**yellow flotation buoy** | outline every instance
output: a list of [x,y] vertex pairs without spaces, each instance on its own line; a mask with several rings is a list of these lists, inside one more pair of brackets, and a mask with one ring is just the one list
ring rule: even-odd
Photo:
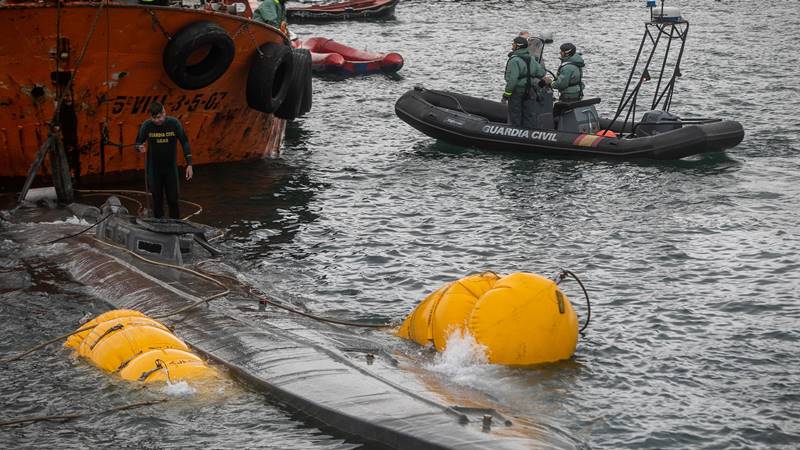
[[119,373],[122,378],[129,381],[156,382],[171,381],[169,382],[206,380],[218,377],[217,371],[206,365],[204,361],[197,356],[187,351],[166,348],[147,351],[133,358]]
[[436,349],[440,351],[444,350],[448,336],[457,330],[463,330],[466,326],[477,301],[496,284],[500,277],[492,272],[486,272],[465,277],[450,284],[448,289],[443,294],[437,306],[432,312],[432,318],[431,322],[433,338],[433,343]]
[[97,342],[87,355],[83,355],[99,367],[110,372],[116,371],[138,354],[151,350],[168,348],[189,351],[188,346],[181,340],[169,332],[157,327],[145,325],[133,325],[109,334]]
[[88,358],[92,353],[95,347],[105,340],[110,338],[119,332],[128,328],[143,326],[148,326],[160,329],[169,334],[171,334],[169,330],[162,324],[146,316],[123,316],[114,319],[106,320],[97,324],[93,329],[89,330],[87,334],[76,349],[79,355]]
[[402,323],[397,333],[398,336],[414,341],[422,345],[428,344],[433,338],[433,331],[431,325],[431,315],[442,296],[450,286],[449,283],[426,297],[417,307],[413,313]]
[[532,273],[515,273],[501,278],[491,272],[466,277],[441,288],[426,298],[404,322],[396,334],[401,337],[426,345],[430,342],[439,352],[445,349],[447,337],[454,332],[469,332],[486,350],[488,359],[492,364],[515,365],[526,365],[557,361],[570,358],[574,353],[577,344],[578,328],[577,316],[569,301],[553,280]]
[[[133,310],[118,310],[108,312],[85,324],[80,329],[91,328],[70,337],[79,339],[68,340],[65,345],[75,348],[79,355],[85,357],[101,369],[114,373],[118,372],[124,379],[133,380],[141,379],[147,382],[205,379],[216,375],[216,370],[208,366],[198,357],[190,352],[188,346],[161,323]],[[141,373],[133,375],[136,371],[145,372],[154,368],[165,371],[162,375],[152,374],[142,378]],[[142,355],[149,355],[144,360]]]
[[71,348],[77,348],[83,340],[91,331],[95,327],[102,322],[122,317],[146,317],[143,313],[133,310],[113,310],[102,314],[84,324],[79,329],[85,330],[68,337],[65,343],[65,346]]

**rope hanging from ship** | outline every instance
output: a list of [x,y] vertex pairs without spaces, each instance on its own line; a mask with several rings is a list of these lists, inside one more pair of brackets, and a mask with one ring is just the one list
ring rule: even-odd
[[[72,186],[60,132],[60,116],[66,94],[72,90],[73,81],[76,77],[86,55],[88,47],[97,28],[101,14],[105,6],[105,2],[99,2],[92,24],[74,68],[70,73],[63,85],[57,82],[57,96],[52,117],[48,125],[48,138],[38,151],[29,171],[19,197],[19,204],[23,201],[47,153],[52,151],[53,159],[54,183],[60,199],[71,201],[72,193]],[[59,58],[62,49],[61,26],[61,2],[57,2],[57,9],[56,34],[57,38],[56,47],[56,74],[60,74]]]
[[[85,57],[90,42],[97,28],[100,16],[105,6],[105,2],[99,2],[95,16],[88,34],[75,65],[63,88],[59,94],[56,101],[52,123],[54,124],[58,124],[58,119],[64,99],[65,93],[71,89],[73,81],[76,77]],[[58,2],[59,7],[58,20],[58,37],[60,45],[60,2]]]

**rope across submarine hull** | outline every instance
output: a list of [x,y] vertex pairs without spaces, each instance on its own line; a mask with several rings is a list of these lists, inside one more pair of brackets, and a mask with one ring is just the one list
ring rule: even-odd
[[[231,308],[230,302],[248,302],[255,309],[256,301],[233,294],[224,300],[227,305],[210,302],[208,307],[196,308],[182,316],[173,331],[200,354],[228,368],[231,373],[248,384],[269,393],[296,411],[365,442],[388,448],[518,449],[527,448],[576,448],[574,441],[558,431],[503,412],[491,431],[482,431],[482,416],[469,415],[468,409],[449,406],[459,403],[443,393],[433,391],[418,374],[422,370],[413,360],[388,351],[378,343],[382,339],[374,335],[360,336],[345,329],[270,309],[264,318],[255,313],[246,317],[238,313],[242,308]],[[122,250],[97,243],[96,239],[85,234],[64,242],[65,248],[57,261],[79,282],[91,288],[101,298],[117,309],[134,309],[154,317],[192,305],[221,289],[212,283],[178,273],[174,270],[146,264]],[[20,231],[20,238],[31,235],[29,229]],[[483,405],[493,407],[488,399]]]
[[651,136],[623,139],[553,130],[526,130],[506,124],[506,107],[500,103],[445,91],[429,90],[417,87],[404,93],[395,103],[395,112],[399,118],[428,136],[458,145],[497,151],[520,151],[544,155],[561,155],[587,157],[678,159],[696,154],[721,151],[736,145],[744,138],[744,132],[740,123],[733,121],[721,121],[704,124],[687,126],[676,130]]

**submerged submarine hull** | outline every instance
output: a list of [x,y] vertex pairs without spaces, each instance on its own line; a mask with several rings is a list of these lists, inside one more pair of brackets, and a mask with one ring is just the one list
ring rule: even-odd
[[[406,344],[386,333],[374,332],[359,334],[347,329],[273,309],[260,313],[257,300],[233,289],[230,295],[174,317],[173,331],[197,352],[227,368],[238,379],[269,394],[291,409],[353,437],[359,441],[378,448],[450,449],[482,449],[577,448],[573,439],[548,426],[536,423],[534,419],[514,416],[488,400],[477,403],[474,398],[434,390],[421,373],[425,371],[418,362],[392,348]],[[189,306],[218,291],[218,286],[180,271],[144,262],[127,251],[84,234],[58,244],[59,253],[47,252],[78,282],[88,287],[100,298],[116,309],[133,309],[155,317]],[[37,242],[73,233],[82,227],[68,224],[46,226],[48,235],[43,232],[44,225],[20,225],[13,230],[17,240],[29,240],[36,228]],[[202,265],[213,272],[226,272],[226,266],[214,263]],[[491,429],[483,432],[483,415],[494,417]]]
[[649,136],[626,138],[610,137],[548,129],[525,129],[514,127],[506,123],[506,107],[501,103],[446,91],[429,90],[417,87],[404,93],[395,103],[395,111],[398,117],[416,129],[431,137],[453,144],[496,151],[518,151],[543,155],[561,155],[587,157],[678,159],[697,154],[722,151],[740,143],[745,135],[740,123],[733,121],[717,121],[689,126]]

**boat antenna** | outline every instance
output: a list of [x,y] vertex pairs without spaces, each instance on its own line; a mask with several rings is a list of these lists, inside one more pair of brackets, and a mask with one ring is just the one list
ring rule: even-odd
[[[637,101],[643,83],[656,79],[655,92],[649,110],[661,109],[668,112],[671,105],[676,79],[681,76],[680,65],[684,51],[690,23],[682,17],[678,7],[665,7],[665,0],[661,0],[660,8],[657,8],[657,0],[646,0],[646,5],[650,13],[650,21],[645,23],[645,28],[639,48],[624,89],[615,115],[608,128],[612,126],[625,113],[622,123],[623,131],[629,122],[635,125]],[[671,50],[675,46],[680,46],[670,76],[667,66]],[[653,65],[654,70],[658,69],[657,76],[651,76],[650,69],[656,55],[661,59],[660,69],[657,63]],[[641,64],[643,56],[646,52],[646,60]],[[637,72],[639,75],[634,82],[634,76]],[[663,49],[659,52],[660,44]]]

